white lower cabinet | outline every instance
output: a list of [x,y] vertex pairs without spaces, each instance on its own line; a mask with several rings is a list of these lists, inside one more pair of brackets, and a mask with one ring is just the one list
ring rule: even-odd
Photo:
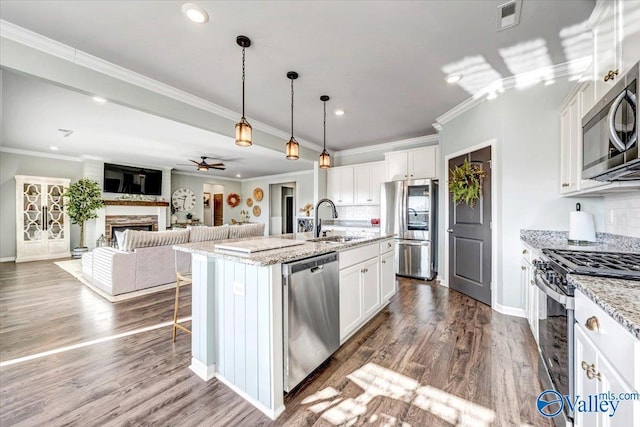
[[395,271],[393,263],[394,257],[393,245],[388,246],[386,241],[339,252],[339,287],[340,339],[342,343],[378,312],[396,292]]
[[528,250],[524,248],[521,264],[521,288],[524,299],[523,308],[533,336],[537,344],[538,342],[538,331],[539,309],[540,292],[533,282],[534,278],[533,273],[534,275],[533,267],[529,261]]
[[374,314],[380,306],[381,302],[381,296],[379,266],[379,258],[377,257],[362,263],[362,270],[363,304],[364,317],[367,318]]
[[[585,402],[584,408],[589,409],[588,402],[595,402],[594,396],[598,396],[600,411],[594,412],[574,411],[575,427],[606,426],[617,427],[640,426],[640,401],[637,397],[640,384],[640,341],[627,331],[610,316],[580,291],[575,292],[575,313],[576,323],[574,327],[575,360],[574,364],[575,378],[574,382],[576,400]],[[612,401],[615,405],[615,412],[611,409],[612,405],[603,401]]]
[[380,256],[380,274],[381,298],[383,303],[389,300],[396,292],[396,284],[394,260],[394,252],[390,251]]
[[341,270],[339,274],[340,328],[340,337],[341,341],[360,325],[363,319],[362,289],[361,272],[362,268],[360,264]]

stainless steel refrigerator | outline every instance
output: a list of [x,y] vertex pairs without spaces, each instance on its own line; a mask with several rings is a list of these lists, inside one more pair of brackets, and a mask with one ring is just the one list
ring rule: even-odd
[[385,234],[391,234],[395,236],[396,252],[396,274],[409,277],[432,280],[437,272],[437,225],[438,203],[438,181],[430,180],[412,180],[410,181],[396,181],[383,183],[381,187],[381,232]]

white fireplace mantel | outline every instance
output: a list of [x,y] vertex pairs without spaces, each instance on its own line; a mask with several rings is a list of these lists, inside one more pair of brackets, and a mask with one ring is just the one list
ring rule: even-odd
[[[108,216],[157,216],[158,222],[158,231],[162,231],[166,230],[167,218],[167,204],[142,204],[144,203],[134,204],[124,202],[121,204],[113,204],[114,200],[109,203],[97,211],[98,217],[94,220],[90,221],[86,224],[85,237],[85,245],[90,249],[95,248],[97,239],[104,233],[105,227],[105,218]],[[104,236],[108,238],[111,236]]]

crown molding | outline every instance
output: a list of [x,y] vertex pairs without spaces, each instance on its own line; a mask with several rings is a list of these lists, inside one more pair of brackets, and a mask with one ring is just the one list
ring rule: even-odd
[[191,176],[203,179],[213,179],[221,181],[240,182],[244,181],[242,179],[222,177],[207,175],[200,174],[196,172],[190,172],[182,171],[171,169],[171,174],[182,175],[187,176]]
[[51,159],[71,161],[78,162],[84,161],[82,157],[57,154],[42,152],[35,151],[31,150],[18,149],[7,147],[0,147],[0,152],[21,155],[36,157],[46,158]]
[[266,180],[277,180],[309,174],[313,173],[312,169],[306,170],[300,171],[290,172],[279,174],[262,176],[258,177],[244,179],[243,181]]
[[587,21],[587,27],[593,30],[596,25],[596,23],[600,20],[606,9],[606,7],[611,2],[608,0],[597,0],[594,8],[590,16]]
[[[241,114],[216,104],[148,77],[89,54],[6,21],[0,19],[0,36],[13,41],[58,57],[81,66],[165,96],[206,111],[230,120],[237,120]],[[249,120],[253,128],[285,140],[289,139],[289,133],[258,121]],[[300,145],[321,153],[322,146],[301,138],[295,138]]]
[[[512,89],[517,88],[517,83],[519,79],[525,78],[530,75],[537,76],[543,69],[537,69],[528,72],[515,75],[504,78],[490,84],[462,102],[436,119],[436,123],[432,125],[439,133],[442,129],[443,125],[461,115],[467,111],[487,100],[487,95],[494,92],[496,87],[501,87],[500,93]],[[564,77],[576,73],[576,70],[582,70],[578,73],[582,75],[592,62],[591,56],[581,58],[544,68],[544,72],[551,72],[554,78]],[[499,81],[501,85],[497,84]]]
[[336,151],[334,156],[339,157],[364,153],[374,151],[388,151],[397,148],[424,143],[426,145],[436,145],[439,140],[439,136],[436,134],[432,134],[419,137],[396,141],[395,141],[351,149]]

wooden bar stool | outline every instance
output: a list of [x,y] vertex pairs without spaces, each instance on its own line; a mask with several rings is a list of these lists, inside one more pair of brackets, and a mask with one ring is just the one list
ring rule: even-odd
[[192,276],[191,272],[181,272],[179,268],[178,257],[178,251],[176,251],[175,263],[176,273],[176,289],[174,309],[173,328],[173,342],[176,342],[177,328],[187,333],[191,334],[191,331],[177,322],[178,318],[179,299],[180,287],[192,284]]

